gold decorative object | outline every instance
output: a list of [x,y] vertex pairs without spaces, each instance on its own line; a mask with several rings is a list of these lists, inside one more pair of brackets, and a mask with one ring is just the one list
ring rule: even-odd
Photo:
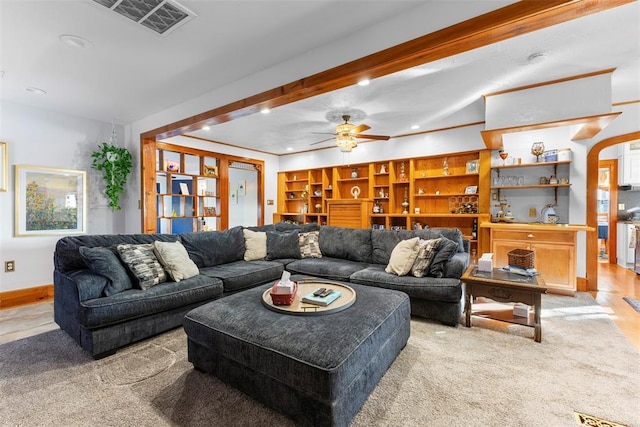
[[540,162],[540,156],[544,153],[545,149],[544,144],[543,142],[534,142],[532,145],[531,149],[531,153],[536,156],[536,162]]

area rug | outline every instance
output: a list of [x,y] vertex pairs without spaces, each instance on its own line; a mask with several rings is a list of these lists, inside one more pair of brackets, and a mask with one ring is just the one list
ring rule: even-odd
[[[352,422],[352,426],[576,426],[575,412],[630,426],[640,426],[640,412],[637,407],[640,384],[640,355],[588,293],[582,293],[575,297],[543,295],[542,343],[534,343],[532,328],[473,317],[473,328],[443,326],[437,323],[415,318],[411,322],[411,338]],[[63,332],[56,330],[0,346],[0,419],[3,426],[83,426],[99,424],[103,426],[295,426],[293,422],[207,374],[195,370],[187,360],[186,336],[180,328],[118,351],[114,356],[94,361]]]
[[628,297],[623,297],[623,301],[624,300],[628,303],[639,313],[640,313],[640,299],[636,299]]

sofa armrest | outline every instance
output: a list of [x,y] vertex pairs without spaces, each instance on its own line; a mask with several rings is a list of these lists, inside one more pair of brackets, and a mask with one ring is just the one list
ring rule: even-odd
[[460,278],[469,265],[469,254],[466,252],[459,252],[454,254],[452,258],[446,263],[444,269],[446,278]]
[[93,273],[89,270],[79,270],[62,273],[56,270],[54,276],[54,299],[59,293],[64,300],[74,299],[80,302],[104,296],[103,291],[109,281],[106,277]]

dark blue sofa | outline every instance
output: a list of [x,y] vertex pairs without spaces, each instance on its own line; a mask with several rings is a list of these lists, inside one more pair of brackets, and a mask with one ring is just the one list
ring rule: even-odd
[[[284,269],[296,274],[313,276],[403,291],[410,296],[411,314],[442,322],[448,325],[457,325],[462,312],[463,292],[460,277],[468,265],[468,242],[457,229],[436,228],[411,231],[356,229],[309,224],[303,226],[280,224],[249,228],[255,231],[300,232],[319,230],[319,244],[323,258],[295,258],[249,261],[244,261],[245,244],[242,226],[223,231],[178,234],[84,235],[64,237],[57,242],[54,257],[54,318],[57,324],[96,359],[114,353],[118,348],[180,326],[186,313],[196,307],[221,297],[275,281],[280,278]],[[199,275],[179,282],[168,281],[144,290],[135,288],[109,295],[104,292],[110,280],[90,270],[79,253],[79,247],[113,247],[122,243],[151,243],[156,240],[181,242],[199,269]],[[458,243],[458,251],[444,264],[441,278],[429,277],[398,276],[384,272],[392,250],[398,242],[415,236],[427,239],[443,236]]]

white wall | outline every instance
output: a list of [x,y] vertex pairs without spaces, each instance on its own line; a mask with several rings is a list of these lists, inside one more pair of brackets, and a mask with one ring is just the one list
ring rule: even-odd
[[[258,199],[257,171],[233,168],[229,168],[229,193],[231,198],[229,206],[229,228],[237,226],[253,226],[257,225]],[[244,182],[244,195],[240,190],[240,181]],[[271,219],[268,223],[272,223]]]
[[[0,140],[7,143],[9,172],[8,192],[0,192],[0,258],[2,265],[0,272],[0,292],[18,289],[52,284],[53,254],[56,242],[62,236],[40,236],[14,237],[14,165],[28,165],[81,170],[87,171],[87,195],[88,199],[87,230],[88,234],[117,233],[124,231],[124,214],[112,212],[105,197],[101,195],[102,183],[100,172],[91,169],[91,153],[100,142],[107,141],[111,134],[111,123],[100,122],[4,102],[0,111]],[[16,272],[4,273],[4,263],[8,260],[16,260]],[[117,126],[116,131],[121,142],[124,138],[122,126]]]

